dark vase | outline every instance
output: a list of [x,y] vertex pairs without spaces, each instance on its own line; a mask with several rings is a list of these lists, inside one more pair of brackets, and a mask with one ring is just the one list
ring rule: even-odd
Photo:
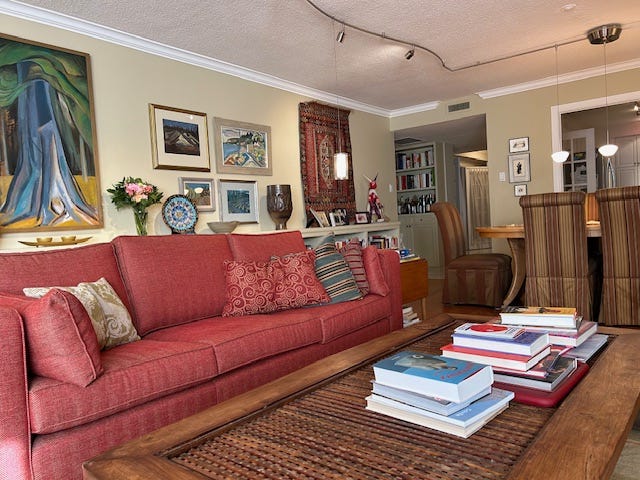
[[286,230],[286,223],[292,214],[291,185],[278,185],[267,185],[267,209],[272,219],[276,225],[276,230]]

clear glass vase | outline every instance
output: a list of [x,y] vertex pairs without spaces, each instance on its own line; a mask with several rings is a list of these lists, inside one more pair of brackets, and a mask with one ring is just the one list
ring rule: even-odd
[[139,236],[147,236],[147,218],[148,214],[146,209],[134,209],[133,210],[136,229]]

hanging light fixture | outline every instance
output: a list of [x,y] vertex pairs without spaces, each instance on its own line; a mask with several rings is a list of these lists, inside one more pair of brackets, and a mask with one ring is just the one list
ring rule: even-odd
[[594,28],[587,33],[588,39],[591,44],[603,44],[604,66],[605,100],[606,130],[607,139],[606,143],[597,149],[602,156],[608,158],[614,156],[618,149],[617,145],[610,143],[609,132],[608,92],[607,83],[607,70],[606,47],[607,43],[611,43],[619,38],[621,31],[621,25],[617,24],[609,24]]
[[[349,160],[348,154],[346,152],[342,152],[341,139],[342,135],[341,128],[341,120],[340,122],[341,113],[339,105],[339,97],[337,93],[338,81],[337,58],[337,52],[336,45],[334,42],[334,60],[335,76],[336,96],[336,100],[338,120],[337,141],[337,152],[333,154],[334,168],[334,178],[337,180],[345,180],[349,178],[348,164]],[[337,43],[341,43],[344,35],[341,37],[336,37]]]
[[[565,150],[562,150],[562,145],[563,141],[562,136],[562,127],[561,116],[560,118],[559,126],[560,134],[560,140],[561,150],[554,152],[551,156],[554,162],[558,163],[562,163],[566,161],[569,156],[569,152]],[[558,58],[558,46],[556,43],[555,48],[555,56],[556,78],[556,104],[559,109],[559,81]]]

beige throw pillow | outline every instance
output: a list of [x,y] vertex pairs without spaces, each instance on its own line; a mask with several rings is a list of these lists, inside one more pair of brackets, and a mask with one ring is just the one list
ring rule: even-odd
[[102,278],[95,282],[83,282],[74,287],[36,287],[23,289],[24,294],[31,297],[40,298],[53,288],[57,288],[71,293],[82,303],[90,317],[101,349],[106,349],[140,339],[127,309],[106,279]]

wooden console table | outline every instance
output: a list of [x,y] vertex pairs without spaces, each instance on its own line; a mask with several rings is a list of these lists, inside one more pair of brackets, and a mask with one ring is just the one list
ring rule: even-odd
[[400,266],[402,303],[406,304],[420,301],[420,320],[424,322],[427,318],[428,275],[428,262],[424,259],[420,258],[415,260],[401,261]]

